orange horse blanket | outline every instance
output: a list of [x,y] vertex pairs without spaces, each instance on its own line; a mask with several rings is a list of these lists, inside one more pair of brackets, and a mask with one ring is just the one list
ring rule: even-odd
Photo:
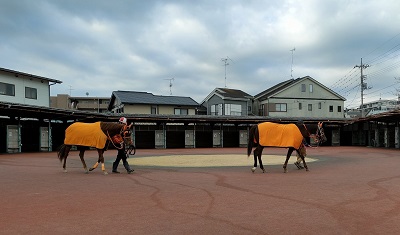
[[268,122],[258,124],[259,138],[259,144],[263,146],[276,147],[294,147],[295,149],[299,149],[303,139],[301,132],[295,124],[280,124]]
[[72,124],[66,129],[65,133],[65,137],[64,144],[67,145],[75,145],[93,147],[100,149],[104,148],[107,140],[107,136],[102,131],[100,126],[100,122],[90,123],[85,123],[77,122]]

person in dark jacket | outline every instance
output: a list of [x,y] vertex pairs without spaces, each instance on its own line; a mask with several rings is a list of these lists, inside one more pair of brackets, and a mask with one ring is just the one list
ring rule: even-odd
[[[125,143],[123,144],[123,148],[119,149],[118,150],[117,156],[115,161],[113,163],[113,167],[112,172],[115,173],[120,173],[117,169],[120,162],[122,160],[124,166],[128,174],[130,174],[135,170],[131,169],[131,168],[127,160],[127,155]],[[119,119],[119,123],[121,123],[127,125],[127,120],[124,116]]]

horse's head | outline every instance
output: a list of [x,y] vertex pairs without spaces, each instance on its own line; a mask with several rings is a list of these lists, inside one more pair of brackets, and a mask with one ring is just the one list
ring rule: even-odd
[[313,124],[305,124],[301,122],[296,124],[299,128],[302,133],[303,137],[308,137],[312,138],[317,145],[319,145],[327,141],[323,128],[323,123],[321,122],[320,121],[317,125]]
[[[113,131],[112,128],[110,128],[110,132],[114,131],[114,133],[110,138],[116,148],[121,149],[125,147],[123,146],[128,146],[132,145],[131,133],[133,123],[129,125],[130,126],[123,124],[113,124],[115,129],[115,127],[119,129]],[[112,134],[108,132],[107,131],[108,135]]]
[[132,143],[132,138],[131,133],[132,135],[132,129],[133,123],[129,124],[131,125],[125,125],[122,127],[120,135],[122,136],[124,144],[126,145],[124,146],[128,146],[132,145],[133,141]]
[[316,133],[315,132],[314,138],[315,142],[319,145],[327,141],[327,137],[325,135],[324,130],[322,126],[323,126],[323,122],[319,122],[317,126]]

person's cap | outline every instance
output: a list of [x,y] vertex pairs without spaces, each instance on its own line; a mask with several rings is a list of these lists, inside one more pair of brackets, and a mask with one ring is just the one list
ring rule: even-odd
[[125,117],[121,117],[119,120],[120,123],[127,124],[127,119]]

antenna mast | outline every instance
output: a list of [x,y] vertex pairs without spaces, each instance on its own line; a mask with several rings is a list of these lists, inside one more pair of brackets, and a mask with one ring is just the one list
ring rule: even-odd
[[172,81],[174,81],[174,78],[169,78],[171,79],[163,79],[165,80],[169,80],[169,85],[170,95],[172,95],[172,84],[173,86]]
[[292,53],[291,68],[291,77],[293,80],[293,74],[292,76],[293,70],[293,57],[295,49],[296,48],[294,48],[290,50]]
[[227,68],[226,68],[228,64],[229,66],[228,60],[231,60],[233,62],[228,56],[225,58],[221,58],[221,61],[224,62],[225,70],[225,89],[227,87],[226,80],[227,80],[226,75]]

